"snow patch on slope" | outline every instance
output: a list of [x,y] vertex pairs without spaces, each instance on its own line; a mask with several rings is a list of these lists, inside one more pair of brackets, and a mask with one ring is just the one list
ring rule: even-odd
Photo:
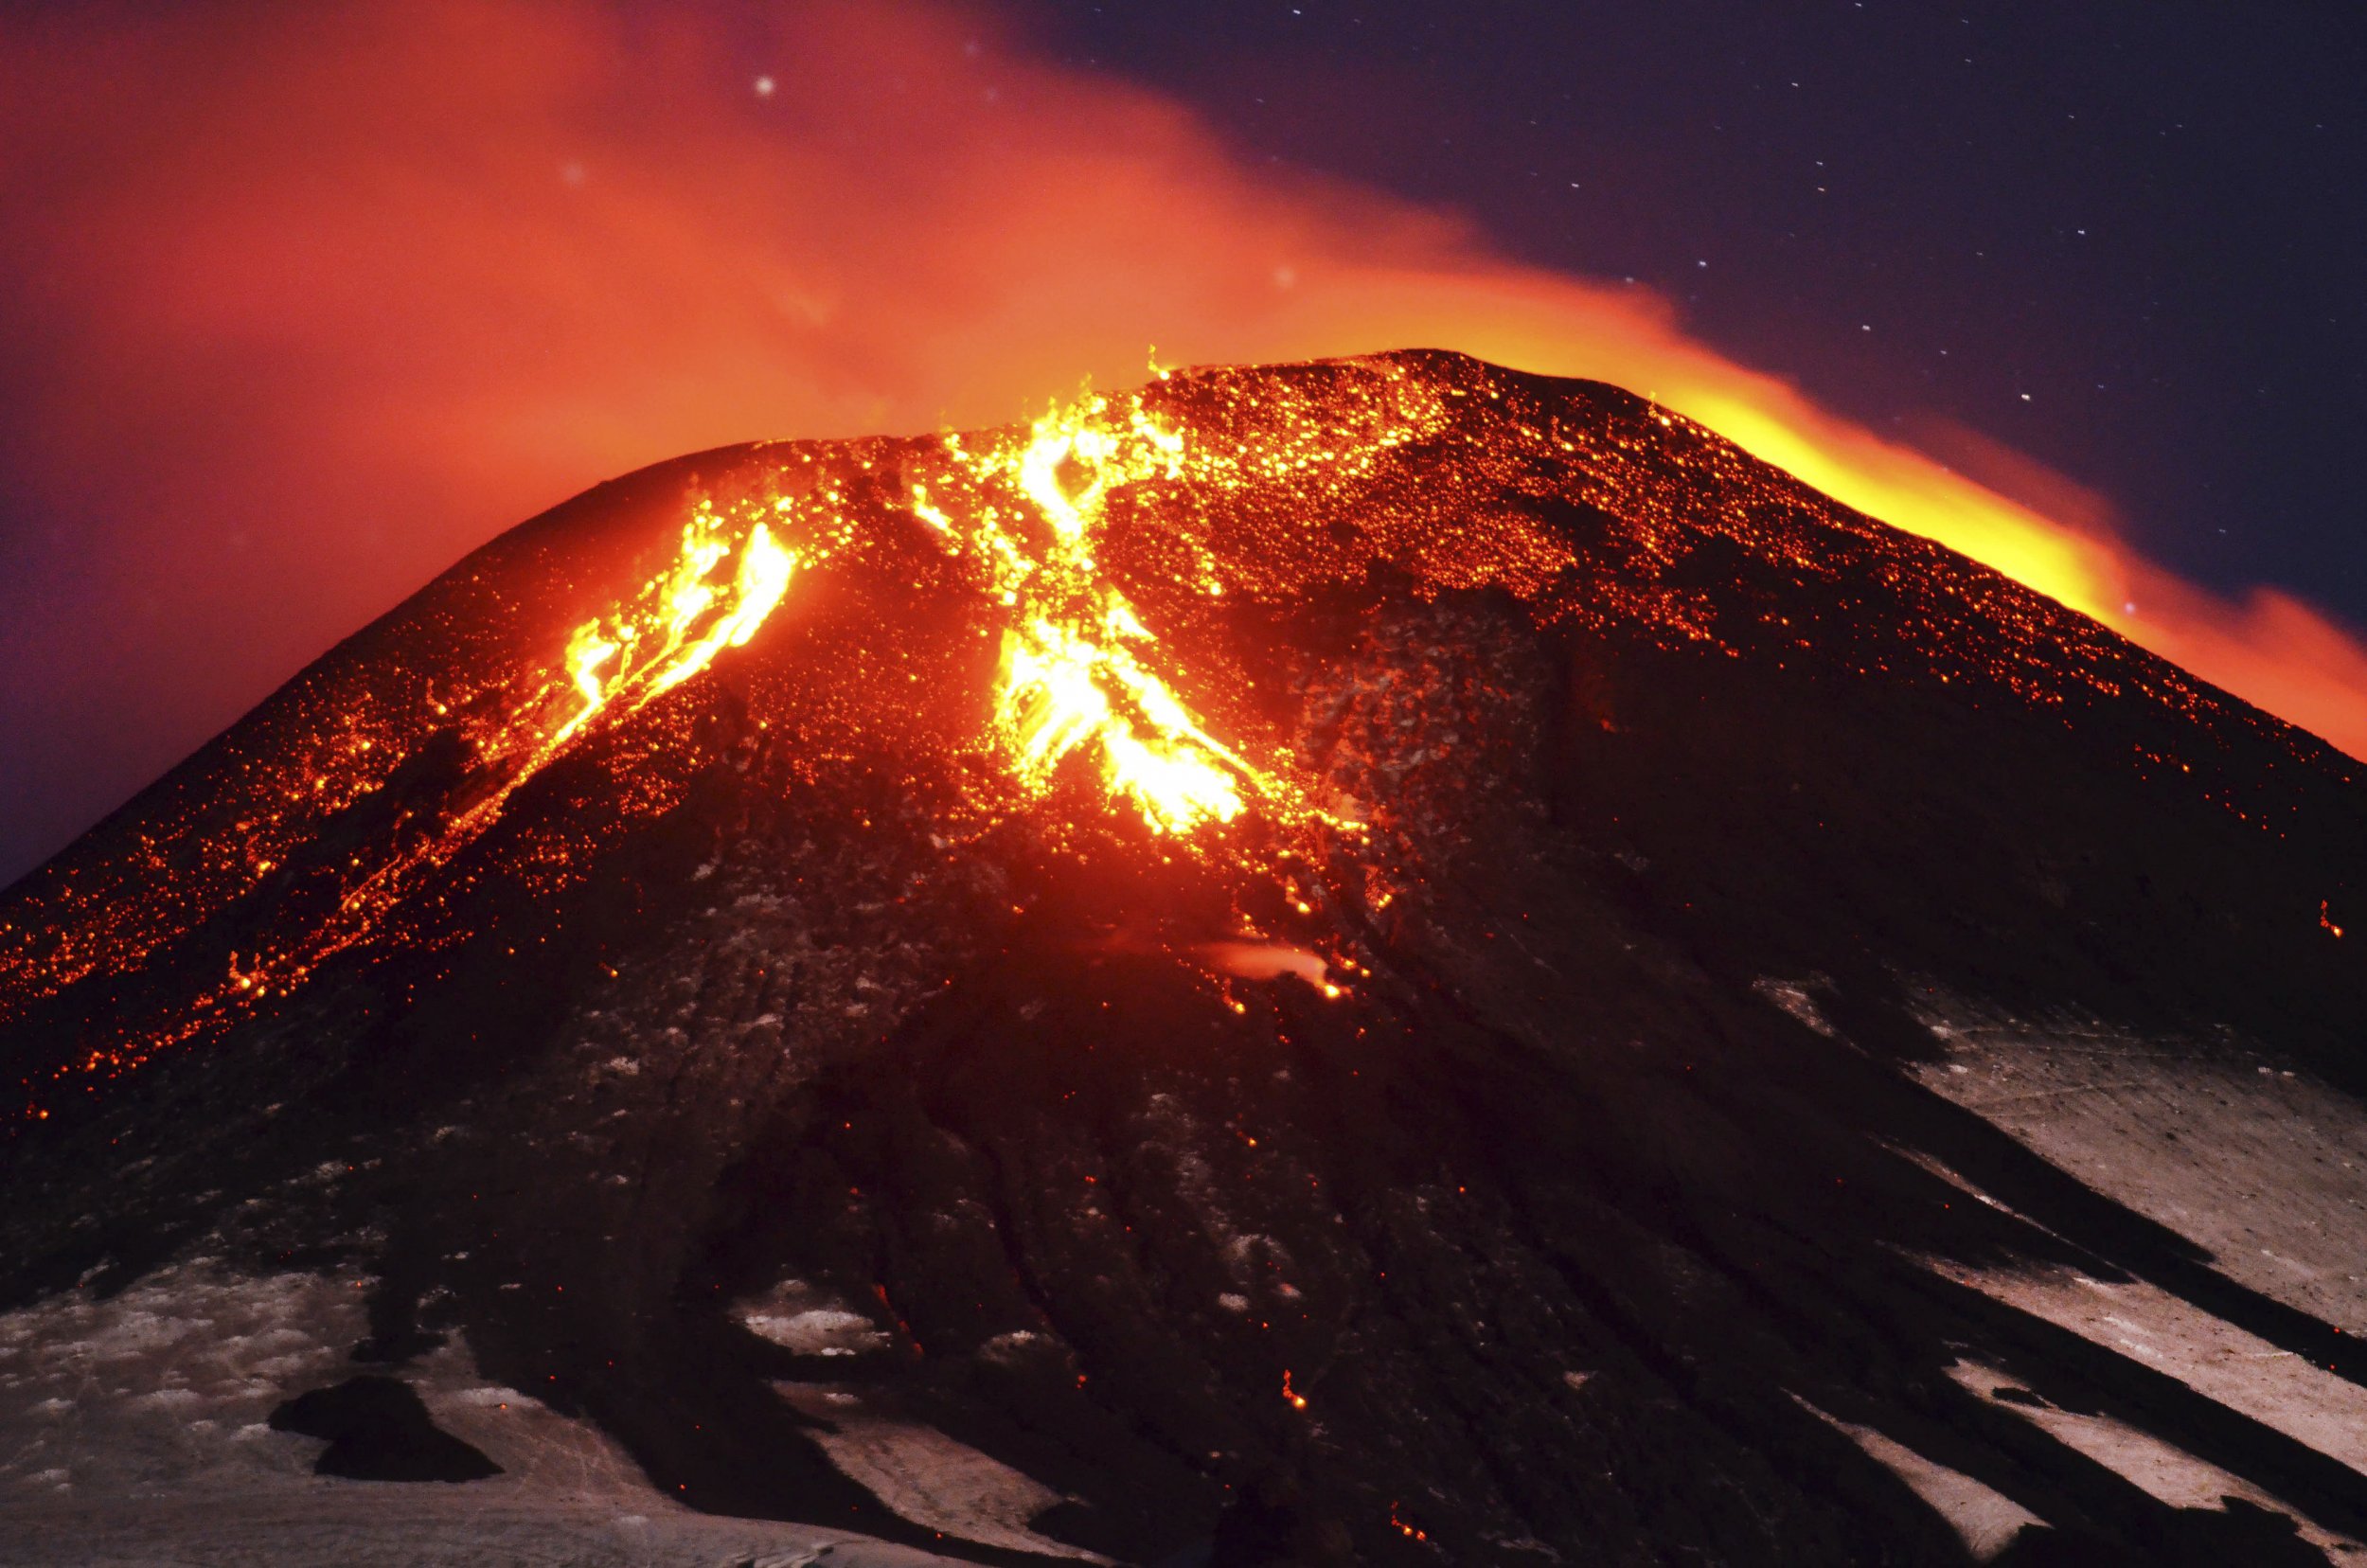
[[840,1470],[909,1523],[983,1545],[1104,1563],[1111,1559],[1034,1533],[1028,1522],[1067,1499],[1030,1477],[926,1424],[869,1409],[860,1392],[824,1385],[778,1382],[774,1385],[784,1400],[818,1423],[811,1435]]
[[244,1275],[200,1257],[167,1266],[109,1298],[74,1291],[0,1316],[0,1498],[18,1499],[39,1492],[100,1494],[169,1476],[229,1485],[307,1472],[315,1446],[261,1426],[280,1399],[336,1374],[349,1346],[366,1331],[360,1276],[351,1274]]
[[1929,1001],[1924,1020],[1948,1049],[1948,1061],[1914,1069],[1924,1086],[1980,1115],[2086,1185],[2210,1250],[2218,1270],[2239,1284],[2353,1333],[2367,1330],[2367,1267],[2357,1242],[2367,1222],[2367,1107],[2331,1088],[2226,1045],[2155,1040],[2079,1020],[2021,1021],[1956,998]]
[[2024,1528],[2045,1522],[2008,1497],[1974,1478],[1939,1464],[1873,1429],[1836,1418],[1805,1399],[1799,1400],[1806,1409],[1851,1438],[1870,1457],[1888,1469],[1948,1522],[1975,1559],[1985,1563],[2003,1553]]
[[2070,1270],[1984,1271],[1934,1262],[1935,1273],[2166,1374],[2198,1393],[2367,1475],[2367,1390],[2145,1282],[2103,1282]]
[[629,1456],[597,1429],[484,1379],[458,1340],[395,1372],[418,1393],[436,1425],[489,1455],[505,1473],[462,1485],[357,1482],[311,1473],[323,1443],[266,1425],[280,1400],[356,1374],[349,1349],[367,1333],[364,1277],[354,1273],[247,1274],[205,1257],[162,1267],[109,1298],[72,1291],[0,1317],[0,1565],[225,1563],[403,1568],[424,1561],[454,1565],[563,1564],[584,1568],[715,1568],[716,1563],[823,1561],[850,1568],[948,1568],[946,1559],[821,1527],[700,1515],[657,1491]]
[[732,1317],[756,1336],[797,1354],[831,1357],[858,1355],[883,1349],[891,1343],[890,1336],[864,1314],[848,1309],[841,1300],[804,1282],[792,1279],[781,1281],[762,1296],[735,1303]]
[[2300,1539],[2326,1553],[2354,1553],[2366,1549],[2348,1538],[2326,1531],[2283,1501],[2231,1473],[2152,1434],[2106,1415],[2076,1413],[2049,1405],[2020,1390],[2022,1397],[2009,1401],[1996,1399],[1999,1388],[2013,1389],[2012,1379],[1999,1368],[1968,1361],[1949,1368],[1949,1376],[1967,1390],[2034,1424],[2062,1443],[2127,1480],[2162,1503],[2177,1508],[2223,1508],[2232,1498],[2294,1520]]

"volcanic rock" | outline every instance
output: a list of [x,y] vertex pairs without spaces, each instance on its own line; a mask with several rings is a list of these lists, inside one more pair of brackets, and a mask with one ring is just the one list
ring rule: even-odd
[[[0,901],[0,1049],[19,1084],[0,1232],[0,1563],[133,1557],[200,1539],[260,1560],[566,1560],[1254,1563],[2343,1561],[2367,1542],[2367,1252],[2366,965],[2367,793],[2351,760],[1993,572],[1860,515],[1628,392],[1416,351],[1317,365],[1190,371],[977,436],[730,447],[630,474],[506,534],[340,647]],[[306,1410],[338,1383],[370,1426],[503,1472],[436,1488],[337,1479]]]

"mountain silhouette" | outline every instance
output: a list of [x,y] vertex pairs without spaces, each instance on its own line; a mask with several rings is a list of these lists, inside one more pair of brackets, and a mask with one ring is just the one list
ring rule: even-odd
[[[0,1161],[0,1484],[23,1501],[26,1561],[206,1533],[269,1559],[495,1560],[513,1528],[587,1560],[1283,1563],[2343,1562],[2367,1540],[2367,1296],[2355,1271],[2367,1231],[2367,794],[2350,759],[1992,571],[1858,514],[1631,393],[1415,350],[1324,364],[1181,371],[994,433],[722,448],[612,481],[499,538],[345,643],[0,900],[0,1047],[22,1096]],[[437,1488],[343,1478],[276,1408],[329,1409],[363,1387]]]

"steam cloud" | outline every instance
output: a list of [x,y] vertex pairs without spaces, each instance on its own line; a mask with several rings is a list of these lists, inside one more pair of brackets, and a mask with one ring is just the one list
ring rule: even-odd
[[[0,394],[10,413],[0,452],[0,650],[12,675],[0,690],[0,877],[22,868],[256,702],[271,685],[501,528],[607,474],[735,439],[1002,423],[1078,384],[1135,383],[1154,344],[1163,364],[1289,359],[1409,346],[1454,347],[1521,367],[1617,381],[1689,413],[1852,505],[1983,558],[2356,754],[2367,754],[2367,653],[2350,633],[2293,598],[2264,591],[2231,605],[2131,556],[2088,505],[2033,509],[1820,411],[1786,385],[1690,341],[1657,299],[1509,264],[1458,221],[1361,188],[1248,168],[1183,109],[1149,93],[1029,59],[982,15],[918,6],[592,9],[477,1],[103,19],[12,15],[0,29]],[[2063,497],[2063,482],[2024,472],[2016,493]]]

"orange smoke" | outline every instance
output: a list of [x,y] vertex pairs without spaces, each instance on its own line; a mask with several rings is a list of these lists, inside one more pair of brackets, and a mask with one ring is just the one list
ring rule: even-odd
[[1272,980],[1292,975],[1329,996],[1340,995],[1340,989],[1329,979],[1329,964],[1321,956],[1299,947],[1267,942],[1230,941],[1202,944],[1194,952],[1219,971],[1253,980]]
[[1409,346],[1453,347],[1521,367],[1619,382],[1693,416],[1847,503],[1989,562],[2357,754],[2367,754],[2367,653],[2350,633],[2282,595],[2233,605],[2145,564],[2091,520],[2045,515],[1835,417],[1686,336],[1663,302],[1504,262],[1461,222],[1367,190],[1248,167],[1183,109],[1144,91],[1028,59],[975,14],[919,6],[798,7],[795,15],[667,7],[646,16],[478,0],[470,3],[171,13],[136,30],[61,18],[0,20],[1,391],[29,439],[0,444],[0,480],[55,529],[0,554],[41,602],[0,605],[0,652],[22,681],[1,722],[57,740],[0,764],[125,792],[222,724],[305,660],[504,526],[606,474],[729,440],[998,423],[1039,411],[1050,395],[1140,381],[1149,346],[1164,364],[1291,359]]

